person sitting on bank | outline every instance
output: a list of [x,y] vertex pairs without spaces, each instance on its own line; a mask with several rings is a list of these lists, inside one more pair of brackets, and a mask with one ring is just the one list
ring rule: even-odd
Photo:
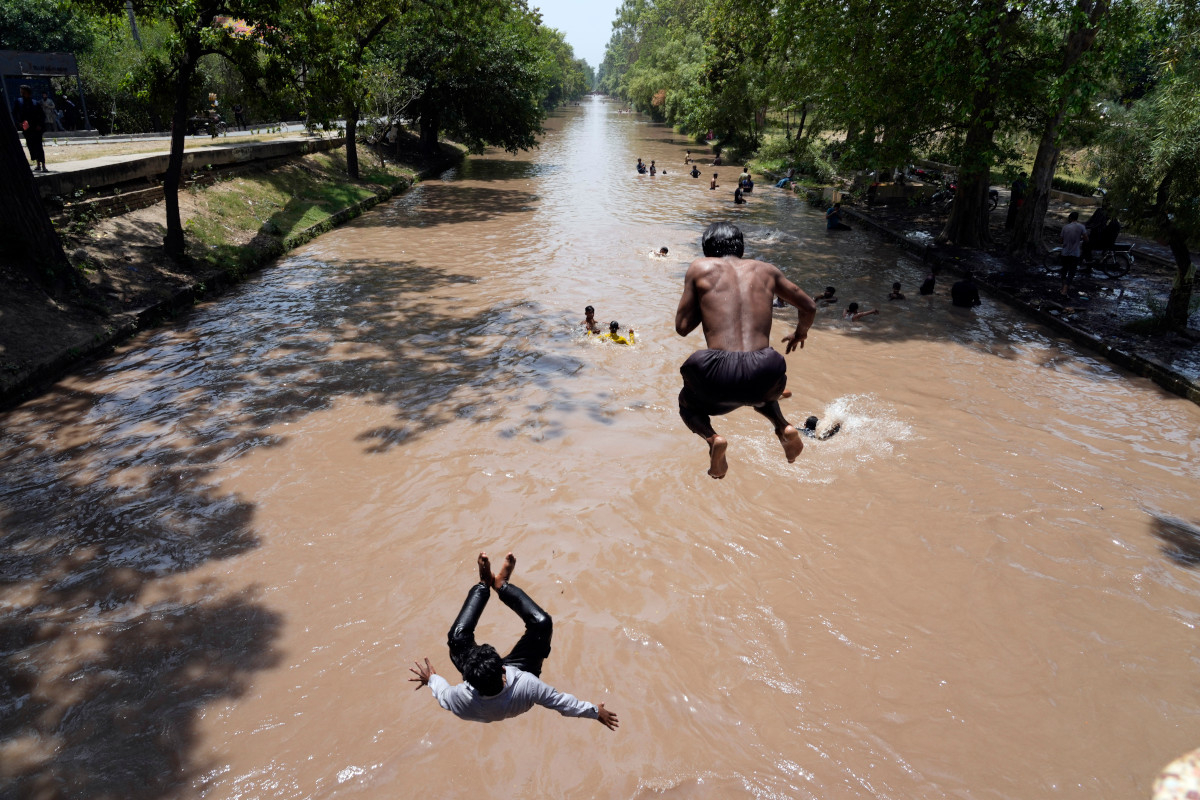
[[851,302],[843,314],[843,319],[855,322],[859,321],[864,318],[871,315],[879,315],[878,309],[873,309],[869,311],[859,311],[859,304],[855,302]]
[[906,299],[904,295],[901,291],[901,284],[895,281],[892,285],[892,290],[888,297],[889,301],[898,300],[904,300]]
[[795,167],[789,167],[787,175],[779,180],[776,184],[777,188],[786,188],[790,183],[794,181],[795,173]]
[[841,202],[835,202],[826,212],[827,230],[852,230],[849,226],[845,225],[841,220]]
[[801,433],[808,437],[823,441],[827,440],[839,432],[841,428],[841,423],[836,423],[827,430],[819,434],[816,431],[820,420],[814,415],[807,418]]
[[634,329],[628,328],[628,340],[617,333],[620,327],[618,321],[614,320],[610,322],[609,332],[601,335],[601,338],[609,340],[617,344],[626,345],[632,345],[635,343],[634,338]]
[[718,173],[714,173],[710,185],[710,190],[714,190],[718,188],[718,184],[717,181],[718,177]]
[[836,296],[836,289],[832,286],[827,286],[822,294],[817,295],[812,299],[820,305],[828,305],[835,304],[839,301]]
[[[606,710],[603,703],[596,705],[559,691],[540,680],[544,661],[550,655],[553,626],[552,618],[520,589],[509,582],[517,560],[510,551],[498,575],[493,576],[486,552],[478,555],[479,582],[472,587],[448,634],[449,658],[465,680],[455,687],[436,673],[428,658],[409,670],[417,676],[408,680],[418,683],[417,689],[427,685],[440,705],[461,719],[483,723],[498,722],[527,712],[535,705],[541,705],[568,717],[580,717],[598,720],[612,731],[619,727],[617,713]],[[523,620],[525,631],[509,654],[502,659],[492,645],[475,643],[475,629],[493,589],[502,601]]]
[[962,280],[956,282],[952,285],[951,292],[952,305],[956,307],[969,308],[981,305],[977,284],[972,273],[968,271]]
[[585,309],[585,319],[583,325],[587,334],[601,334],[601,329],[594,317],[594,310],[593,306],[589,305]]
[[716,154],[710,166],[722,166],[723,164],[720,154]]
[[744,204],[747,202],[744,197],[742,186],[738,186],[735,190],[734,195],[734,204]]
[[701,174],[697,164],[693,163],[692,168],[690,172],[691,177],[698,178]]

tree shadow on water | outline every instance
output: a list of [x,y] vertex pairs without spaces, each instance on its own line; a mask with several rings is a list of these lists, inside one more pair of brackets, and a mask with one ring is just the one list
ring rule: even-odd
[[450,422],[486,423],[495,420],[506,402],[531,388],[547,408],[573,403],[561,384],[583,368],[582,361],[536,343],[562,326],[557,317],[531,301],[461,311],[454,292],[475,279],[402,262],[356,261],[332,265],[296,258],[265,273],[259,280],[96,365],[70,383],[0,418],[0,797],[169,797],[214,768],[197,749],[195,726],[205,704],[239,697],[258,671],[275,665],[282,617],[241,587],[191,586],[186,576],[200,567],[248,553],[259,545],[253,501],[221,486],[222,466],[264,447],[287,447],[289,437],[280,426],[332,408],[345,397],[389,409],[394,422],[350,434],[367,455],[391,450]]
[[1164,556],[1178,565],[1194,569],[1200,566],[1200,527],[1183,519],[1161,514],[1152,514],[1151,531],[1161,541],[1160,550]]

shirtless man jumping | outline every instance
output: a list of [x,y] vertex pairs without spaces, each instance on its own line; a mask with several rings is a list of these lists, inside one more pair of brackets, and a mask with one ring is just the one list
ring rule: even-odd
[[702,236],[703,257],[690,263],[676,317],[676,332],[684,337],[702,324],[708,349],[693,352],[680,369],[685,384],[679,395],[680,416],[692,431],[706,440],[710,455],[709,476],[719,479],[727,474],[726,440],[714,431],[709,418],[748,405],[771,421],[790,464],[804,449],[800,432],[785,419],[778,403],[786,387],[786,363],[783,356],[769,346],[772,317],[772,300],[775,295],[799,310],[796,331],[783,339],[787,353],[803,346],[817,310],[812,298],[786,278],[776,266],[743,257],[744,245],[741,230],[728,222],[711,223]]

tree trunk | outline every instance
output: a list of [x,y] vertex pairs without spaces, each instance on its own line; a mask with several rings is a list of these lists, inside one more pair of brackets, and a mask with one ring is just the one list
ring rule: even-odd
[[991,105],[993,93],[989,88],[977,93],[975,107],[979,113],[969,128],[964,143],[964,159],[952,208],[945,228],[938,238],[938,242],[949,242],[961,247],[982,248],[991,242],[988,220],[989,211],[987,202],[990,183],[991,150],[993,145],[995,113]]
[[165,252],[172,257],[182,257],[185,252],[185,242],[179,207],[178,194],[181,182],[192,82],[195,71],[195,49],[190,46],[180,65],[175,88],[175,107],[173,112],[169,161],[163,182],[167,232],[164,241]]
[[806,102],[802,104],[801,113],[801,117],[797,126],[796,139],[798,140],[802,138],[807,116],[807,104]]
[[1189,308],[1193,291],[1195,276],[1195,266],[1192,262],[1185,233],[1173,225],[1168,232],[1168,243],[1175,258],[1177,271],[1169,296],[1165,312],[1165,319],[1173,327],[1181,329],[1187,327],[1189,315]]
[[346,156],[346,170],[348,177],[354,180],[359,180],[359,168],[356,135],[357,124],[359,116],[359,110],[355,102],[348,102],[345,110],[346,124],[345,142]]
[[18,255],[12,266],[44,287],[52,294],[59,294],[70,286],[74,277],[74,272],[63,249],[60,239],[38,194],[30,168],[17,133],[6,110],[0,117],[0,140],[0,184],[6,188],[0,193],[0,239],[6,242],[4,251]]
[[[1060,151],[1059,144],[1059,132],[1064,121],[1071,101],[1077,90],[1074,81],[1065,81],[1062,95],[1057,100],[1057,108],[1053,116],[1048,119],[1043,131],[1030,179],[1030,184],[1024,206],[1019,210],[1008,247],[1009,254],[1040,255],[1044,250],[1042,235],[1052,181]],[[1063,46],[1059,73],[1066,75],[1093,46],[1099,29],[1099,21],[1109,10],[1109,0],[1077,0],[1077,8],[1085,14],[1079,27],[1069,32]]]
[[1049,122],[1044,130],[1034,162],[1023,206],[1018,210],[1008,248],[1009,254],[1034,256],[1041,255],[1045,250],[1042,235],[1052,181],[1060,153],[1057,143],[1059,127],[1065,115],[1065,105],[1063,110]]
[[428,154],[432,154],[436,152],[438,143],[439,125],[439,117],[437,111],[428,111],[422,115],[420,122],[420,139],[422,152]]

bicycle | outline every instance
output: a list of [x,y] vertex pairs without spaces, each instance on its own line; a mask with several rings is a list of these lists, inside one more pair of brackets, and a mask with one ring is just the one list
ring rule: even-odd
[[[1080,268],[1103,278],[1113,280],[1122,278],[1129,274],[1134,264],[1133,242],[1115,242],[1112,247],[1093,251],[1093,260],[1081,263]],[[1060,260],[1062,248],[1056,247],[1046,253],[1044,264],[1047,274],[1061,274],[1062,267]]]

